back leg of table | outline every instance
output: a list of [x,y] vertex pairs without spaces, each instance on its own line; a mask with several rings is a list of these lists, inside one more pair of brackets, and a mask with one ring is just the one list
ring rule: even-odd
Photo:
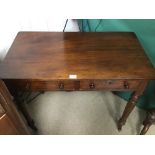
[[149,129],[152,124],[148,124],[144,125],[144,126],[142,130],[141,129],[140,135],[145,135]]
[[37,131],[37,126],[36,128],[35,123],[30,114],[28,110],[27,109],[27,105],[25,101],[17,100],[16,101],[16,102],[18,106],[25,118],[28,124],[33,130]]
[[142,135],[146,134],[149,129],[151,125],[155,123],[155,108],[148,110],[145,120],[143,122],[144,127],[143,128],[140,133],[140,135]]

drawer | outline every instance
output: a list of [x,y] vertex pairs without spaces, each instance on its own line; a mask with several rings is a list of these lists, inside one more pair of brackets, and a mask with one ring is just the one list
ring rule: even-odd
[[32,81],[31,84],[30,89],[39,91],[40,90],[48,91],[53,90],[75,90],[76,88],[76,82],[74,81],[47,81],[49,82],[43,81]]
[[55,81],[57,80],[49,81],[32,81],[21,80],[17,82],[15,80],[14,84],[14,88],[17,88],[17,90],[40,91],[47,91],[66,90],[70,91],[75,90],[97,90],[104,89],[116,91],[118,90],[122,91],[135,90],[141,81],[139,80],[63,80]]
[[80,83],[79,85],[79,81],[73,80],[60,80],[44,81],[40,81],[30,80],[32,81],[24,80],[12,80],[12,84],[11,85],[18,90],[23,91],[27,90],[30,91],[28,90],[37,91],[48,91],[52,90],[50,91],[57,90],[75,90],[79,89]]
[[122,91],[121,90],[125,91],[126,89],[126,91],[129,90],[133,90],[137,89],[137,85],[138,86],[140,81],[138,80],[82,80],[84,81],[80,81],[80,90],[97,90],[104,89],[111,90],[115,91],[113,90],[118,90]]

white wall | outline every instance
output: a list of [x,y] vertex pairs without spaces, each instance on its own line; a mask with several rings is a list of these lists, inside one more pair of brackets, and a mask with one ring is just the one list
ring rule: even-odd
[[[66,18],[57,18],[57,14],[56,10],[54,15],[52,11],[52,6],[49,0],[43,0],[39,1],[33,0],[6,0],[3,2],[1,2],[0,7],[0,60],[2,60],[5,56],[13,41],[18,31],[63,31],[64,26],[66,21]],[[77,22],[76,20],[69,20],[66,29],[66,31],[78,31],[78,27]],[[59,7],[57,11],[61,11]]]

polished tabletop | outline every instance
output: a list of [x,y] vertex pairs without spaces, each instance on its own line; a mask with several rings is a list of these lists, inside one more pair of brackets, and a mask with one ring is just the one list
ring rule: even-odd
[[90,32],[88,33],[78,32],[19,32],[10,48],[6,57],[0,64],[0,79],[25,79],[44,80],[67,79],[155,79],[155,72],[153,67],[146,55],[135,34],[131,32]]

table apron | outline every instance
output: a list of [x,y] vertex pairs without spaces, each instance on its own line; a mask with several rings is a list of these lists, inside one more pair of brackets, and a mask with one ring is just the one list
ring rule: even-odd
[[17,90],[26,91],[82,91],[99,90],[103,90],[122,91],[132,91],[137,90],[138,87],[143,80],[122,80],[111,80],[107,79],[109,80],[54,80],[48,81],[22,80],[9,80],[8,83]]

